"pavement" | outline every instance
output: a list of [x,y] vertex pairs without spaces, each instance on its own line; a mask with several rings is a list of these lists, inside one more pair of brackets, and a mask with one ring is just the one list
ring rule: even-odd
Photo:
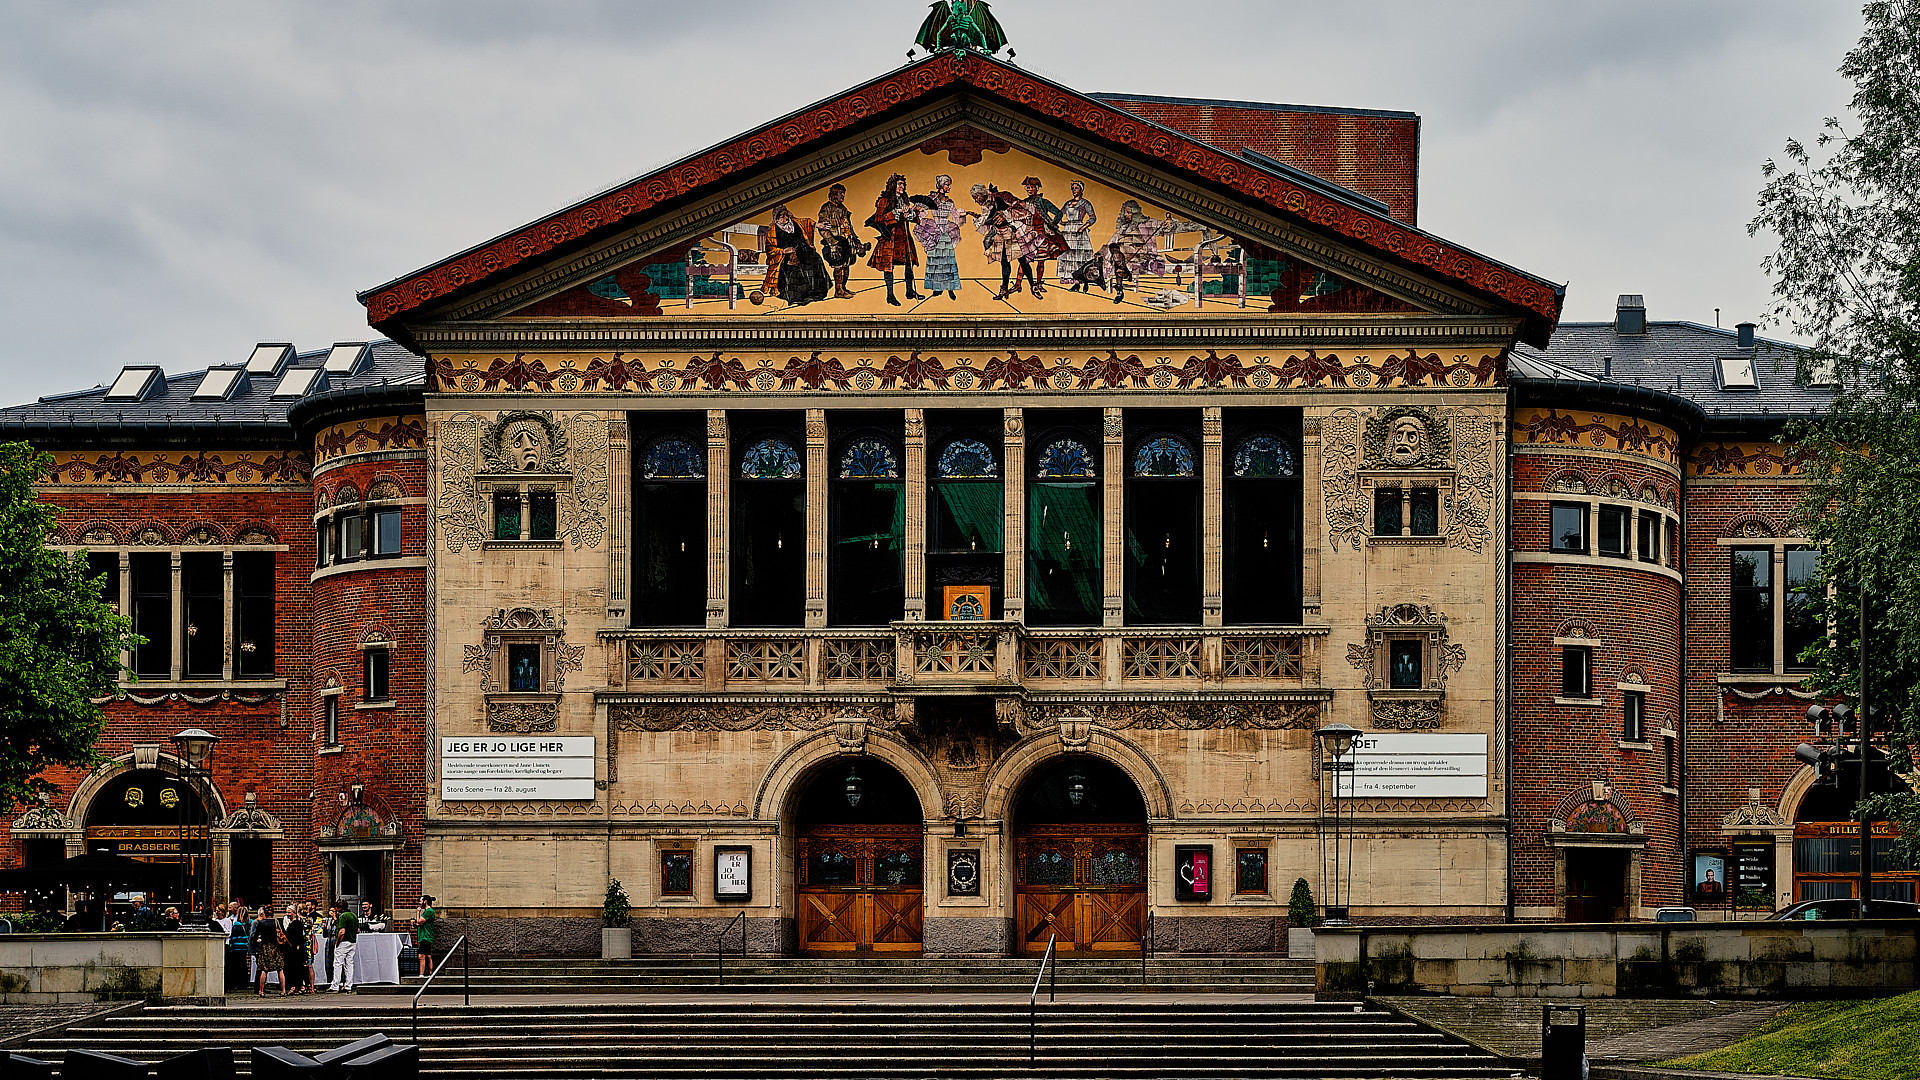
[[106,1016],[117,1012],[140,1008],[141,1002],[111,1002],[69,1005],[0,1005],[0,1047],[17,1045],[36,1035],[60,1030],[72,1025]]
[[[789,993],[704,991],[685,994],[662,992],[614,994],[474,994],[471,999],[473,1008],[613,1006],[637,1010],[660,1005],[704,1005],[716,1008],[745,1005],[817,1004],[939,1005],[980,1004],[1000,1006],[1027,1005],[1030,992],[852,994],[824,992]],[[1313,994],[1206,994],[1157,991],[1132,993],[1104,991],[1059,992],[1052,1001],[1059,1005],[1233,1005],[1312,1004]],[[224,1008],[270,1011],[320,1011],[332,1009],[384,1009],[399,1012],[410,1012],[414,1001],[410,995],[317,993],[310,995],[257,997],[249,993],[229,996]],[[421,1010],[464,1007],[462,995],[434,993],[419,998]],[[1037,1003],[1045,1006],[1050,1001],[1043,987]],[[218,1009],[222,1006],[177,1006],[182,1009]]]

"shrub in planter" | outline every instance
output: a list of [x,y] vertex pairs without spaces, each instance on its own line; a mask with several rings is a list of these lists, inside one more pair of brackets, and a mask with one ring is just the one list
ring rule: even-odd
[[1306,928],[1314,926],[1317,921],[1317,911],[1315,901],[1306,879],[1298,877],[1292,888],[1289,901],[1289,925],[1295,928]]
[[607,927],[623,927],[629,924],[631,906],[628,896],[618,879],[610,879],[607,888],[603,908],[603,924]]

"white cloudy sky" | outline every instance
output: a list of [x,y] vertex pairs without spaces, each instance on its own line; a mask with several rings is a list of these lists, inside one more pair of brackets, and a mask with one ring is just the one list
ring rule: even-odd
[[[171,372],[243,359],[255,340],[292,340],[304,349],[368,335],[355,294],[899,64],[926,7],[914,0],[558,0],[204,1],[0,0],[0,405],[105,381],[125,362],[159,362]],[[1616,293],[1646,293],[1650,317],[1733,322],[1761,315],[1770,290],[1757,265],[1768,245],[1745,235],[1763,160],[1844,108],[1850,89],[1834,70],[1860,31],[1858,5],[1839,0],[1204,0],[1000,0],[994,7],[1024,65],[1077,89],[1410,110],[1423,117],[1420,224],[1428,230],[1568,287],[1567,319],[1609,319]]]

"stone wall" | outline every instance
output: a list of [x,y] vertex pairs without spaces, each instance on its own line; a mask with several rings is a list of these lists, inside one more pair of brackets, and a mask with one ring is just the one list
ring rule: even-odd
[[1842,992],[1853,996],[1910,991],[1915,986],[1916,936],[1920,936],[1920,919],[1839,922],[1794,921],[1708,924],[1579,924],[1321,929],[1315,934],[1317,995],[1342,1000],[1368,994],[1434,993],[1467,996],[1578,998],[1629,996],[1796,997]]
[[0,936],[0,1003],[38,1005],[87,1003],[96,1001],[141,998],[212,1004],[225,1004],[225,938],[218,934],[115,934],[109,935],[21,934]]

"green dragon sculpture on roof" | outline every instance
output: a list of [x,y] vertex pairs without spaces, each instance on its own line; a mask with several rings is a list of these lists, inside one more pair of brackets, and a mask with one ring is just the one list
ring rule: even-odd
[[957,48],[973,49],[989,55],[995,54],[1007,44],[1006,35],[984,0],[936,0],[918,32],[915,42],[931,52]]

